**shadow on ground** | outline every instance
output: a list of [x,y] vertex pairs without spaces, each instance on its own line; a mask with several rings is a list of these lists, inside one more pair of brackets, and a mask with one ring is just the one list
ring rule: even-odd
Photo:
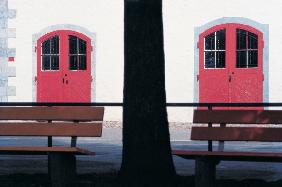
[[[12,174],[10,175],[0,175],[0,186],[7,187],[20,187],[24,186],[27,187],[49,187],[50,185],[49,179],[47,174]],[[117,178],[117,173],[108,173],[106,174],[89,174],[79,175],[77,181],[73,186],[86,187],[114,187],[118,186],[116,178]],[[267,182],[263,180],[255,179],[248,179],[240,181],[234,180],[225,180],[221,179],[216,181],[218,187],[249,187],[282,187],[282,180],[278,180],[273,182]],[[194,187],[194,176],[178,176],[177,181],[174,186],[177,187]]]

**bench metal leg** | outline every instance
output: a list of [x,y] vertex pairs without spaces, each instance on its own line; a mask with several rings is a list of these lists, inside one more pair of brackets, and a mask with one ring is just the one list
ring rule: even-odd
[[63,187],[72,186],[76,179],[76,160],[75,155],[63,153],[49,153],[48,160],[49,158],[49,174],[51,181],[53,187]]
[[[224,141],[219,141],[218,146],[218,151],[223,151],[224,149]],[[220,125],[221,129],[222,128],[226,127],[226,124],[222,123]]]
[[216,165],[214,161],[210,159],[202,158],[196,158],[195,163],[195,187],[215,187],[216,171]]

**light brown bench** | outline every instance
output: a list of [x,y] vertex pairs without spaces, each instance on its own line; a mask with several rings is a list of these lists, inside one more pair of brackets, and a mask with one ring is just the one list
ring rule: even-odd
[[[270,125],[282,124],[282,111],[278,110],[194,110],[193,123],[198,124],[205,124],[208,126],[193,126],[191,133],[191,140],[218,141],[220,146],[218,150],[214,151],[210,150],[205,151],[191,150],[173,150],[172,154],[188,159],[196,159],[195,170],[195,186],[215,186],[216,170],[216,166],[221,160],[230,161],[245,161],[268,162],[282,162],[282,152],[257,152],[235,151],[224,151],[224,141],[246,141],[269,142],[282,142],[282,128],[274,127]],[[230,124],[241,124],[239,126],[229,125]],[[215,127],[211,124],[221,124]]]
[[[75,155],[95,155],[95,152],[80,148],[76,146],[76,137],[100,137],[102,134],[102,124],[104,112],[104,107],[80,107],[76,106],[74,107],[0,107],[0,136],[36,136],[33,141],[36,141],[36,137],[41,137],[43,136],[48,137],[48,144],[40,146],[41,147],[31,145],[29,146],[23,146],[19,141],[18,146],[0,146],[0,154],[11,155],[48,155],[48,170],[51,180],[53,186],[68,186],[75,181],[76,173],[76,160]],[[52,136],[57,137],[72,137],[71,140],[70,145],[58,146],[52,146]]]

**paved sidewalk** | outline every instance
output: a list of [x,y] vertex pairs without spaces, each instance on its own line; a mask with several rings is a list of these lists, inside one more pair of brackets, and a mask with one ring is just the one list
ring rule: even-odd
[[[103,173],[117,171],[120,167],[122,155],[122,141],[121,136],[122,132],[122,128],[103,128],[103,136],[100,138],[78,138],[78,145],[81,147],[87,148],[96,152],[97,156],[78,156],[78,173],[92,173],[96,172]],[[269,181],[274,181],[282,178],[282,164],[278,163],[266,163],[244,162],[221,162],[217,167],[217,177],[223,179],[252,179],[250,178],[263,179]],[[0,156],[0,174],[23,173],[31,174],[32,173],[47,173],[47,156]],[[170,128],[172,148],[177,149],[191,149],[204,150],[208,147],[206,142],[190,141],[188,140],[190,136],[189,132],[189,128]],[[226,144],[226,148],[231,148],[234,150],[261,151],[282,151],[282,143],[258,143],[236,142]],[[21,145],[46,145],[47,139],[45,138],[1,138],[0,145],[19,145],[19,140]],[[190,160],[187,160],[174,156],[174,163],[178,174],[185,175],[194,175],[194,161]],[[53,141],[55,145],[62,145],[69,142],[70,138],[57,138]]]

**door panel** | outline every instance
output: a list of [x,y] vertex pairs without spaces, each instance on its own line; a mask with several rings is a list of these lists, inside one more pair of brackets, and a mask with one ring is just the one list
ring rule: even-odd
[[226,103],[224,102],[229,102],[228,83],[226,80],[227,75],[225,74],[216,74],[212,75],[206,75],[200,78],[200,93],[201,93],[200,97],[200,101],[203,102],[221,102]]
[[258,80],[257,74],[243,74],[239,76],[233,76],[232,79],[230,86],[231,100],[233,102],[258,102],[259,98],[260,100],[258,92],[260,89],[259,85],[261,80]]
[[[262,102],[262,79],[255,74],[242,74],[238,76],[234,76],[232,77],[232,81],[230,85],[230,91],[231,101],[235,103],[239,103],[252,102],[250,103]],[[244,107],[244,109],[264,109],[261,107]],[[243,109],[239,107],[237,107],[232,107],[232,109]]]
[[62,79],[61,78],[61,73],[59,72],[49,72],[45,74],[41,74],[37,79],[37,102],[51,102],[55,101],[58,102],[62,102],[64,101],[63,96],[63,87],[62,83],[59,83],[58,85],[58,80]]
[[77,72],[70,72],[66,78],[65,79],[65,85],[64,91],[65,89],[64,100],[67,102],[90,102],[91,94],[90,89],[91,91],[91,84],[88,84],[91,82],[90,77],[84,77],[82,83],[81,79],[82,81],[81,77],[85,76],[81,73]]

